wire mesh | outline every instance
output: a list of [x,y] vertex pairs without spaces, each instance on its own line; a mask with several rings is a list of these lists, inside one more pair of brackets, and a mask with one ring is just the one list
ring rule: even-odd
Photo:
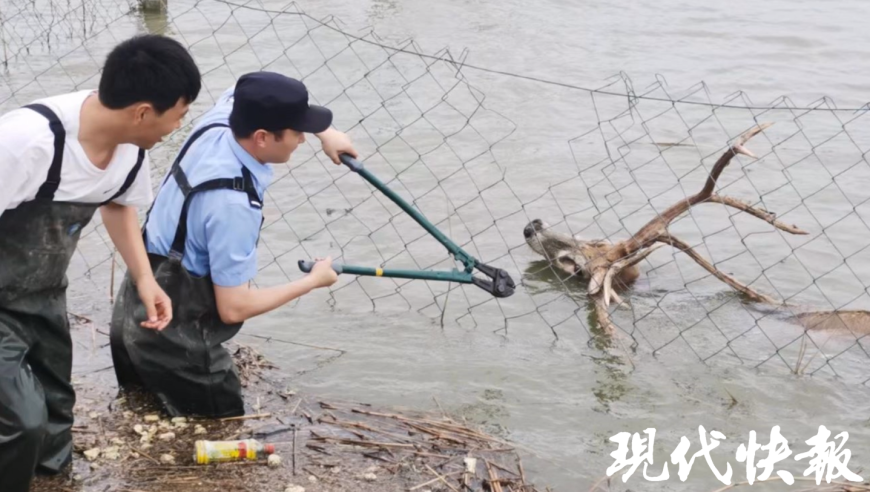
[[[838,108],[827,98],[802,107],[785,98],[759,105],[740,91],[716,102],[703,83],[674,93],[663,78],[639,91],[626,74],[618,74],[593,89],[468,65],[466,53],[426,52],[413,40],[383,40],[374,31],[352,32],[337,18],[314,19],[293,3],[278,7],[255,1],[239,4],[218,0],[172,0],[168,9],[142,10],[139,4],[113,0],[71,2],[10,0],[0,16],[3,62],[0,108],[3,112],[51,94],[96,87],[103,58],[116,43],[136,33],[157,32],[172,36],[189,48],[203,72],[203,92],[192,108],[190,122],[152,151],[152,182],[159,184],[180,144],[196,120],[242,73],[271,69],[305,81],[314,102],[332,108],[337,128],[350,134],[367,167],[422,212],[461,247],[484,262],[507,270],[520,285],[514,297],[499,300],[470,285],[343,276],[333,288],[298,299],[287,309],[300,314],[329,307],[348,313],[413,312],[439,322],[486,328],[508,338],[513,330],[540,330],[542,336],[558,337],[566,330],[585,330],[594,349],[655,355],[660,361],[696,359],[708,364],[745,364],[765,370],[836,377],[858,385],[870,383],[870,326],[851,326],[839,331],[806,331],[789,317],[796,312],[868,309],[870,227],[867,222],[870,176],[867,108]],[[333,165],[310,139],[287,163],[274,165],[275,180],[267,192],[255,283],[262,288],[301,277],[295,261],[329,255],[348,264],[409,269],[449,269],[457,266],[445,250],[391,202],[344,167]],[[790,306],[786,308],[751,303],[674,248],[660,248],[642,264],[642,276],[611,314],[623,341],[618,348],[598,327],[582,280],[528,249],[522,230],[534,218],[581,240],[625,240],[669,206],[700,190],[713,164],[736,136],[758,123],[776,123],[746,145],[760,158],[737,157],[718,180],[717,193],[745,201],[809,232],[797,237],[723,204],[700,204],[668,228],[720,270]],[[87,282],[110,297],[124,266],[96,217],[84,234],[69,274],[71,282]],[[508,109],[488,101],[481,87],[513,84],[519,94],[555,94],[564,99],[564,111],[549,118],[556,130],[527,125],[526,104]],[[534,143],[545,132],[571,135],[556,148]]]

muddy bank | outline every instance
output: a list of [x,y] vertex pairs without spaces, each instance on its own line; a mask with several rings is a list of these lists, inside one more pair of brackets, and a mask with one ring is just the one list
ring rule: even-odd
[[[35,492],[152,492],[170,490],[175,492],[236,491],[276,492],[449,490],[528,491],[545,490],[528,483],[520,458],[510,443],[484,433],[466,422],[455,420],[442,413],[431,414],[372,407],[362,402],[323,401],[312,395],[297,394],[280,369],[246,346],[231,345],[244,383],[246,417],[232,420],[171,420],[150,397],[137,393],[118,393],[108,345],[108,312],[95,306],[72,306],[71,324],[75,350],[73,381],[77,395],[73,466],[60,476],[38,478],[30,489]],[[270,467],[266,461],[197,465],[194,458],[195,440],[231,440],[252,438],[274,444],[281,463]]]

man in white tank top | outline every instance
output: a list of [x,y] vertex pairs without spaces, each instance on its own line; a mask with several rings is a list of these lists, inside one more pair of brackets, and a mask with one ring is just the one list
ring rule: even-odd
[[154,278],[140,232],[136,208],[148,206],[152,200],[149,163],[146,151],[177,128],[201,89],[201,75],[187,49],[168,37],[149,35],[133,38],[118,45],[107,57],[97,91],[83,91],[43,99],[0,116],[0,489],[4,492],[28,492],[34,472],[58,473],[71,462],[74,392],[70,383],[72,352],[66,308],[66,271],[82,230],[99,207],[107,231],[125,262],[148,315],[142,327],[161,330],[173,319],[171,302]]

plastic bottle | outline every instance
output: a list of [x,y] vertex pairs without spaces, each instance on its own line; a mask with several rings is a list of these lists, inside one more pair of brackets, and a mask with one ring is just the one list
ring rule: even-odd
[[194,460],[197,464],[208,464],[224,462],[241,461],[253,461],[264,458],[268,455],[275,453],[275,449],[273,444],[264,444],[256,440],[248,439],[249,440],[227,441],[196,441]]

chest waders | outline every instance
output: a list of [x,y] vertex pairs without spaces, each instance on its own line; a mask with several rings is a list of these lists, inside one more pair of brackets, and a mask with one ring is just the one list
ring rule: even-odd
[[189,139],[176,158],[170,171],[184,197],[178,224],[170,252],[167,256],[149,254],[152,269],[157,282],[172,300],[173,320],[163,331],[141,328],[140,323],[146,319],[145,309],[140,300],[133,279],[126,275],[116,299],[111,326],[111,343],[116,375],[121,387],[140,386],[157,396],[172,416],[195,415],[217,418],[244,415],[244,408],[239,377],[230,355],[222,345],[238,333],[243,323],[227,324],[220,319],[214,292],[214,285],[209,275],[198,277],[187,271],[182,265],[187,235],[187,217],[191,199],[199,193],[219,189],[228,189],[248,194],[250,206],[261,210],[262,202],[256,191],[250,172],[242,165],[242,176],[211,180],[192,187],[179,165],[192,143],[211,128],[228,126],[217,123],[200,128]]
[[60,182],[66,133],[56,114],[44,105],[25,106],[45,117],[54,136],[54,153],[46,181],[40,188],[35,199],[0,214],[0,489],[4,492],[27,492],[35,470],[51,474],[60,472],[71,460],[72,443],[71,432],[75,394],[71,384],[72,348],[66,307],[67,269],[80,237],[81,231],[91,220],[96,209],[122,195],[133,183],[142,165],[145,153],[140,149],[137,162],[118,192],[105,202],[90,204],[53,201]]

